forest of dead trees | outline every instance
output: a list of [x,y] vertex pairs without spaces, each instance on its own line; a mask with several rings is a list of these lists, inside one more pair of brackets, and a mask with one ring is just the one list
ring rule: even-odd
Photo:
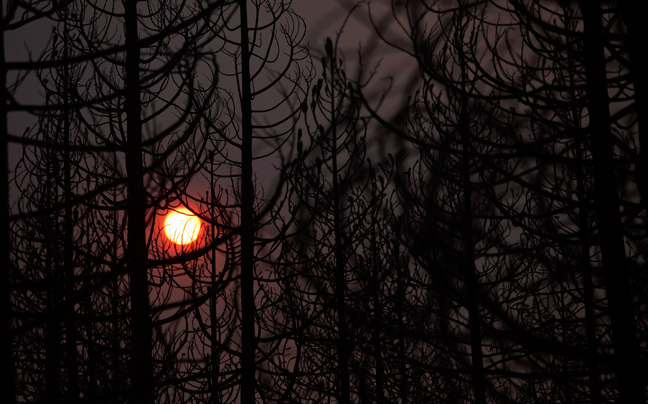
[[[190,403],[482,404],[491,403],[646,403],[648,324],[648,154],[645,62],[638,50],[648,37],[638,3],[633,1],[501,0],[364,0],[350,11],[340,5],[338,36],[307,43],[309,28],[287,0],[57,0],[0,0],[0,61],[3,200],[0,278],[0,403]],[[165,213],[184,206],[202,219],[199,240],[184,246],[173,244],[162,234]],[[31,29],[44,33],[42,52],[22,56],[8,40]],[[342,28],[355,17],[371,30],[370,47]]]

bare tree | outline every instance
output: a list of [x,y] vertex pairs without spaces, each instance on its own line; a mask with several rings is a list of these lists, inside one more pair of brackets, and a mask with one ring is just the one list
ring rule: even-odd
[[[33,139],[24,139],[36,146],[27,167],[26,179],[53,182],[53,194],[45,213],[37,200],[32,210],[19,216],[28,219],[51,214],[63,238],[60,248],[51,231],[47,234],[37,227],[56,256],[43,257],[57,267],[63,266],[64,275],[46,280],[47,294],[54,299],[45,311],[54,331],[58,317],[65,325],[66,353],[63,358],[67,381],[64,385],[56,386],[54,369],[61,360],[54,360],[47,385],[50,393],[59,391],[47,399],[75,401],[82,397],[117,402],[159,402],[167,395],[161,372],[173,361],[164,338],[166,332],[153,324],[162,307],[150,307],[160,292],[149,284],[150,209],[197,172],[191,164],[170,190],[156,184],[158,167],[175,157],[180,144],[198,137],[196,129],[203,120],[215,90],[216,75],[196,77],[197,65],[213,63],[213,58],[204,51],[212,27],[209,18],[220,6],[219,2],[204,5],[194,4],[149,3],[145,7],[132,2],[95,7],[83,2],[72,2],[57,10],[58,23],[51,49],[37,66],[42,70],[43,84],[49,97],[40,122],[33,130]],[[25,265],[39,266],[39,257],[32,255]],[[57,351],[55,332],[50,338],[53,353]],[[29,242],[29,233],[21,233],[18,242]],[[32,160],[37,155],[50,156],[42,162]],[[38,166],[44,167],[46,177],[38,177]],[[29,279],[21,279],[23,287],[30,288]],[[32,196],[23,193],[27,205]],[[113,336],[102,338],[107,329]],[[25,327],[40,327],[33,322]],[[56,61],[61,56],[65,64]]]
[[297,125],[310,78],[310,61],[307,49],[302,42],[305,31],[304,21],[291,10],[289,2],[269,1],[238,1],[223,7],[219,15],[213,19],[212,48],[218,55],[218,65],[211,66],[219,76],[218,99],[204,114],[206,124],[199,129],[208,143],[191,145],[184,150],[185,164],[196,157],[206,193],[192,194],[190,189],[173,192],[174,203],[189,207],[207,224],[206,243],[193,251],[185,251],[186,257],[196,261],[174,264],[186,274],[192,274],[192,284],[180,286],[197,303],[187,317],[190,321],[185,333],[195,340],[189,343],[188,358],[180,373],[185,380],[190,380],[190,393],[197,402],[232,402],[253,403],[259,400],[280,400],[290,388],[290,352],[284,349],[291,335],[283,331],[286,319],[275,316],[277,295],[275,274],[271,270],[277,255],[277,247],[286,235],[291,219],[285,219],[285,181],[282,164],[288,161],[291,147],[297,137]]
[[[2,179],[3,189],[10,190],[10,173],[9,144],[21,141],[20,137],[10,133],[9,117],[18,112],[33,111],[34,105],[24,105],[16,99],[21,95],[25,79],[37,69],[37,62],[30,59],[19,61],[13,57],[9,58],[5,47],[9,33],[28,27],[35,27],[39,24],[48,24],[50,18],[66,3],[55,4],[39,1],[0,2],[0,74],[2,82],[2,94],[0,98],[2,109],[0,116],[1,146],[0,153],[3,157],[2,168]],[[16,401],[16,371],[14,367],[14,357],[12,350],[16,335],[12,304],[12,272],[15,268],[11,252],[12,241],[11,237],[10,196],[8,191],[2,199],[2,215],[3,235],[2,256],[3,268],[0,283],[0,291],[2,302],[2,339],[0,343],[2,347],[2,386],[3,402],[12,403]]]
[[[421,208],[420,224],[452,205],[446,214],[421,227],[441,230],[460,212],[470,212],[467,194],[479,195],[484,211],[474,210],[472,230],[464,216],[462,235],[464,247],[482,231],[484,243],[492,243],[484,256],[465,260],[483,268],[499,259],[498,270],[487,277],[491,294],[465,277],[461,282],[472,283],[478,297],[470,309],[471,296],[448,296],[449,277],[436,279],[442,286],[434,295],[467,304],[473,372],[479,368],[477,336],[486,334],[495,363],[491,368],[495,375],[485,387],[493,398],[514,400],[556,394],[547,400],[573,400],[582,395],[596,402],[617,395],[630,402],[644,402],[642,382],[627,371],[638,364],[630,359],[641,356],[637,327],[642,325],[640,289],[644,283],[635,270],[643,266],[637,259],[644,254],[645,217],[638,197],[642,180],[634,176],[643,165],[637,162],[638,122],[631,111],[641,107],[640,95],[635,93],[626,58],[633,42],[623,43],[625,32],[616,8],[586,3],[491,2],[451,4],[419,2],[393,6],[393,13],[399,20],[412,47],[393,46],[414,56],[427,83],[420,93],[425,95],[409,117],[413,131],[403,132],[372,109],[371,113],[391,130],[419,147],[423,156],[435,149],[439,152],[419,167],[420,180],[412,189],[419,190],[452,177],[456,180],[429,192],[426,202],[440,200],[437,209],[430,209],[428,204],[414,203],[411,210]],[[451,121],[467,125],[456,133],[470,134],[460,148],[436,140],[435,136],[448,135]],[[448,247],[434,230],[423,234],[441,240],[425,250],[436,256]],[[462,13],[471,27],[456,38],[450,34]],[[437,265],[438,273],[457,273],[447,255]],[[481,169],[463,180],[458,177],[468,161]],[[466,120],[465,105],[482,111]],[[452,204],[452,195],[464,195],[464,204]],[[468,186],[453,192],[443,191],[460,183]],[[475,387],[477,401],[483,402],[483,389]],[[586,382],[578,377],[577,372],[588,374]],[[473,135],[481,124],[483,137]],[[574,341],[588,341],[586,349]],[[456,64],[456,70],[448,70],[448,64]],[[483,227],[498,221],[500,226]],[[613,346],[614,355],[605,354]],[[438,171],[445,163],[449,169]]]
[[[297,157],[289,174],[293,209],[298,218],[296,239],[286,239],[285,258],[293,266],[283,270],[290,279],[284,285],[286,297],[283,308],[286,315],[298,319],[299,327],[297,340],[302,356],[298,374],[296,393],[301,400],[309,398],[316,400],[333,399],[342,403],[382,399],[386,375],[382,364],[375,372],[370,370],[371,362],[382,363],[380,332],[382,297],[379,290],[379,259],[376,249],[376,223],[387,184],[382,176],[379,180],[366,159],[367,124],[361,119],[359,100],[355,99],[343,67],[343,63],[332,40],[326,39],[321,76],[313,88],[310,112],[306,119],[309,136],[299,140]],[[365,349],[364,336],[371,341]],[[368,306],[363,304],[367,299],[373,302]],[[372,291],[368,297],[362,290]]]

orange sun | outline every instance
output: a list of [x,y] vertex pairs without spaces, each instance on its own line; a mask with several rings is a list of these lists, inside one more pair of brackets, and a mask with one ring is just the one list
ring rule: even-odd
[[200,219],[189,210],[185,208],[179,208],[170,211],[166,216],[164,223],[164,231],[169,240],[176,244],[185,245],[194,242],[199,236],[201,225]]

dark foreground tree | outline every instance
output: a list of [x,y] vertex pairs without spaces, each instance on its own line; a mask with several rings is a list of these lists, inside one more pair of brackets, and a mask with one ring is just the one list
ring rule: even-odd
[[[186,394],[198,402],[253,403],[259,400],[280,400],[288,395],[293,381],[291,357],[293,353],[285,348],[292,336],[284,325],[291,320],[276,315],[277,300],[281,299],[277,289],[277,275],[271,270],[278,246],[286,235],[292,219],[285,209],[285,182],[281,165],[290,159],[290,146],[294,141],[310,76],[309,54],[302,43],[305,32],[304,21],[291,10],[289,2],[271,1],[252,2],[240,1],[225,6],[214,21],[212,46],[218,57],[218,65],[211,66],[219,75],[218,99],[204,114],[207,118],[200,130],[207,144],[185,144],[181,165],[187,165],[196,158],[202,179],[195,180],[201,186],[172,193],[172,207],[182,204],[199,214],[210,233],[196,251],[184,250],[194,260],[181,263],[171,261],[164,271],[181,273],[192,281],[174,282],[173,288],[192,297],[197,304],[186,315],[187,360],[178,373],[178,378],[187,381]],[[175,251],[162,249],[161,258]]]
[[[478,337],[493,341],[488,348],[492,379],[483,389],[474,383],[475,400],[482,403],[484,388],[496,399],[561,401],[618,399],[625,402],[645,402],[645,382],[638,373],[630,373],[642,355],[641,343],[645,279],[639,275],[645,250],[645,211],[639,197],[642,186],[640,153],[636,146],[640,139],[641,83],[627,66],[635,42],[624,33],[637,27],[624,26],[618,7],[596,3],[494,2],[420,3],[393,6],[394,16],[400,16],[411,53],[426,83],[410,118],[411,131],[389,128],[418,147],[425,163],[410,189],[428,193],[424,199],[408,197],[413,209],[420,209],[418,228],[426,230],[413,240],[410,233],[405,240],[426,245],[422,250],[434,256],[446,250],[447,237],[434,234],[463,213],[463,225],[450,225],[463,247],[462,258],[481,270],[485,280],[476,288],[477,298],[470,310],[471,295],[451,295],[446,298],[465,305],[470,332],[473,382],[479,373]],[[447,256],[436,264],[436,272],[470,285],[470,278],[461,276]],[[482,257],[465,258],[471,233],[474,241],[483,234],[485,246]],[[433,295],[438,300],[453,282],[445,278]],[[459,176],[466,162],[480,168],[462,180]],[[459,357],[455,354],[448,363],[448,374],[452,376]],[[457,191],[431,190],[435,182]],[[463,25],[470,27],[457,37],[451,33]],[[443,343],[445,350],[458,343],[455,339]],[[476,112],[465,119],[465,106]],[[465,203],[451,204],[461,194]],[[473,226],[465,220],[472,209]],[[441,313],[441,317],[455,322],[460,320]],[[496,273],[487,269],[498,260]],[[448,400],[456,399],[459,391],[450,393]],[[452,105],[459,107],[444,115]]]
[[[394,113],[388,97],[370,98],[379,92],[376,70],[366,71],[367,59],[359,59],[356,80],[345,76],[352,68],[335,41],[325,41],[320,79],[307,97],[312,72],[301,19],[292,12],[288,1],[200,2],[13,2],[2,10],[2,33],[28,23],[51,22],[54,32],[40,61],[11,65],[3,49],[0,71],[4,81],[2,121],[3,148],[11,138],[23,145],[22,159],[12,169],[10,193],[16,202],[3,253],[10,269],[3,272],[3,372],[7,402],[208,403],[302,402],[383,403],[645,402],[645,376],[634,369],[645,365],[647,223],[642,140],[645,80],[638,76],[642,65],[633,33],[640,32],[630,2],[460,1],[363,2],[371,13],[386,5],[391,14],[368,20],[378,28],[375,35],[397,48],[417,69],[418,90],[403,89],[407,107]],[[165,236],[164,214],[182,207],[200,216],[201,236],[190,244],[177,244]],[[36,71],[43,99],[36,108],[17,104],[15,85],[7,82],[10,68]],[[31,110],[35,123],[20,137],[8,134],[10,111]],[[394,26],[405,35],[396,39]]]
[[[212,27],[209,19],[220,3],[206,4],[124,2],[96,7],[84,2],[71,2],[55,12],[56,27],[50,47],[39,66],[47,104],[29,138],[36,147],[26,150],[23,169],[17,176],[21,198],[22,215],[14,245],[18,246],[14,284],[17,290],[16,311],[23,315],[22,326],[36,339],[40,329],[45,329],[45,384],[31,377],[39,374],[37,340],[27,338],[21,359],[21,397],[33,394],[43,400],[73,402],[82,398],[95,401],[152,403],[170,399],[164,370],[174,361],[166,348],[168,332],[152,327],[164,306],[151,307],[151,302],[157,302],[160,290],[149,284],[149,226],[152,209],[171,192],[155,183],[170,180],[157,177],[158,168],[175,158],[179,145],[198,138],[197,129],[212,101],[216,78],[213,74],[196,79],[198,64],[213,64],[213,58],[203,51]],[[170,189],[182,185],[196,171],[189,169]],[[45,297],[41,304],[33,298],[42,293]],[[62,349],[57,339],[63,338],[66,348]],[[44,256],[33,253],[44,248]],[[61,57],[67,64],[55,63]]]
[[[302,43],[305,30],[303,20],[290,9],[290,2],[274,1],[249,2],[240,0],[230,10],[236,23],[232,26],[228,24],[219,39],[224,42],[223,53],[231,59],[221,63],[219,71],[224,83],[230,80],[228,91],[232,96],[234,108],[229,116],[229,124],[222,128],[215,126],[211,128],[215,157],[227,164],[235,181],[230,180],[232,199],[224,202],[235,218],[233,231],[238,239],[230,253],[233,259],[227,271],[238,270],[238,289],[240,329],[237,333],[239,378],[233,397],[238,396],[242,404],[251,404],[260,399],[277,399],[285,394],[283,375],[289,374],[282,350],[284,336],[275,334],[275,320],[272,309],[274,275],[268,272],[280,235],[286,231],[279,216],[284,197],[283,178],[267,169],[275,164],[268,157],[278,159],[281,147],[296,136],[296,126],[307,89],[310,70],[307,52]],[[259,178],[272,185],[260,185]]]
[[[10,144],[15,143],[22,144],[22,138],[12,131],[25,129],[10,123],[10,118],[14,119],[19,116],[24,119],[28,112],[32,113],[41,106],[37,101],[23,103],[25,94],[29,94],[29,86],[24,86],[26,78],[33,79],[33,75],[39,64],[32,60],[30,56],[22,60],[14,54],[8,54],[7,50],[14,51],[6,47],[12,34],[25,31],[49,24],[52,17],[64,6],[66,2],[55,3],[27,0],[29,1],[0,2],[0,79],[2,87],[0,98],[2,109],[0,113],[0,154],[2,158],[2,190],[10,190],[10,173],[13,167],[8,166],[13,162],[9,157]],[[2,329],[0,333],[1,391],[3,401],[9,403],[16,402],[16,383],[17,373],[14,363],[16,357],[13,343],[20,337],[20,331],[15,332],[16,326],[12,304],[13,275],[16,270],[11,249],[12,245],[10,211],[11,194],[7,192],[3,196],[0,204],[2,231],[0,286],[0,305]]]
[[285,310],[293,316],[304,309],[301,320],[304,328],[297,342],[304,351],[304,358],[299,371],[309,374],[299,383],[305,397],[312,395],[318,400],[334,398],[338,402],[348,404],[352,402],[353,362],[352,358],[356,344],[349,306],[353,304],[351,294],[351,279],[356,276],[358,270],[354,251],[362,240],[362,188],[356,184],[366,179],[366,165],[365,126],[359,118],[359,103],[352,99],[345,74],[332,41],[327,39],[325,47],[326,54],[322,59],[322,74],[313,88],[310,109],[311,115],[306,119],[309,136],[299,140],[297,159],[290,173],[290,185],[292,190],[300,234],[294,245],[297,255],[292,259],[303,264],[297,267],[298,271],[288,275],[294,277],[286,293],[293,297],[285,302],[289,305],[307,305],[312,307],[289,307]]

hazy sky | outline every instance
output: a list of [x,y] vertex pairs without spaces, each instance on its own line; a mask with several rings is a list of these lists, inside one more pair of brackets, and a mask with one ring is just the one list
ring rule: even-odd
[[[403,68],[407,63],[409,57],[401,53],[392,52],[378,37],[368,22],[366,4],[356,10],[342,31],[342,25],[349,12],[356,2],[352,0],[293,0],[292,6],[296,13],[304,18],[307,28],[305,40],[309,42],[315,67],[319,70],[323,46],[326,37],[336,38],[337,34],[342,32],[339,43],[340,56],[344,58],[348,78],[354,78],[357,72],[358,52],[362,43],[365,67],[372,68],[380,64],[378,79],[388,75],[396,79],[391,90],[397,100],[403,92],[398,89],[416,72],[414,63],[410,63],[414,70],[406,74]],[[27,25],[23,28],[6,34],[6,52],[8,61],[37,60],[49,44],[53,26],[45,21]],[[19,102],[27,104],[41,104],[43,97],[41,85],[32,72],[21,85],[16,97]],[[21,136],[28,127],[35,125],[36,118],[32,115],[22,112],[10,114],[9,129],[12,134]],[[12,143],[10,147],[10,168],[22,154],[22,147]],[[372,7],[373,15],[377,17],[384,15],[387,10],[379,8],[383,2],[373,2]],[[390,82],[384,81],[373,87],[379,91]],[[10,75],[9,82],[13,81],[14,76]],[[382,34],[389,34],[387,28]]]

